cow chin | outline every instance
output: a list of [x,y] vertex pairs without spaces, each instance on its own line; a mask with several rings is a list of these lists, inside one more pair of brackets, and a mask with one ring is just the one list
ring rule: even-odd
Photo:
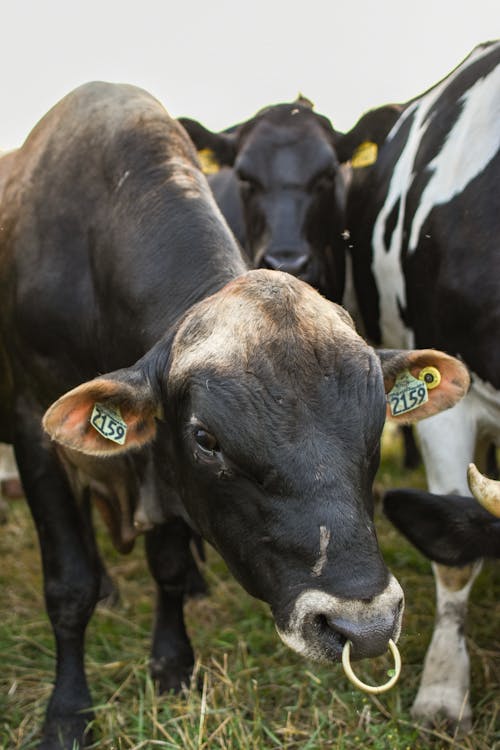
[[324,663],[337,662],[341,660],[343,648],[347,640],[352,641],[351,656],[355,660],[382,655],[387,650],[389,638],[396,642],[399,637],[404,606],[404,596],[400,585],[394,577],[390,576],[389,583],[381,593],[371,599],[356,600],[337,597],[317,589],[309,589],[301,593],[295,601],[287,624],[280,628],[279,617],[275,617],[278,635],[287,646],[305,658]]

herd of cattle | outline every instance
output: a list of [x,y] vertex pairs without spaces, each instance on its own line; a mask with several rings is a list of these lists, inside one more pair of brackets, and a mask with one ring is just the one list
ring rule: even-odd
[[[0,158],[0,440],[13,445],[24,490],[40,539],[47,609],[58,648],[55,684],[47,711],[41,748],[51,750],[83,745],[92,702],[84,671],[84,631],[107,579],[90,520],[89,503],[99,505],[116,546],[124,552],[144,532],[149,567],[159,590],[151,656],[151,670],[162,690],[177,688],[190,677],[194,659],[182,614],[184,595],[202,581],[189,545],[202,539],[215,546],[245,590],[269,604],[282,641],[308,658],[337,663],[347,640],[357,659],[381,654],[399,637],[404,594],[381,557],[374,528],[372,488],[385,418],[416,425],[430,492],[396,490],[385,496],[385,513],[435,564],[438,618],[412,714],[425,723],[441,714],[464,730],[470,728],[469,667],[463,627],[468,594],[484,555],[500,557],[500,523],[469,496],[466,466],[500,437],[500,368],[495,344],[500,325],[500,220],[498,182],[500,159],[500,42],[478,46],[449,76],[415,100],[370,111],[347,133],[340,133],[304,99],[265,108],[248,121],[216,134],[191,119],[174,120],[148,93],[129,85],[91,83],[71,92],[40,121],[21,148]],[[497,487],[471,469],[473,487],[485,492],[487,507],[495,509]],[[208,149],[221,168],[206,179],[196,151]],[[365,336],[359,336],[343,300]]]

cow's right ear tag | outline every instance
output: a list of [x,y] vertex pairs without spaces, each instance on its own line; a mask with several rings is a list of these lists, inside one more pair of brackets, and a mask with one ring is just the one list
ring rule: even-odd
[[396,377],[394,385],[387,395],[387,399],[393,416],[399,416],[404,414],[417,408],[428,401],[428,397],[427,386],[425,380],[417,379],[411,374],[409,370],[405,370]]

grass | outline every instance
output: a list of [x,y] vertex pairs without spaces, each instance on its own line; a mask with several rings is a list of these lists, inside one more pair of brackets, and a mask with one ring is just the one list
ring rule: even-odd
[[[210,597],[189,602],[186,608],[187,623],[198,658],[192,688],[177,696],[157,696],[148,675],[148,650],[152,616],[153,586],[145,565],[140,543],[129,557],[115,555],[104,534],[98,533],[112,574],[120,583],[121,603],[115,610],[97,609],[87,633],[87,671],[95,703],[94,747],[104,750],[131,750],[163,748],[171,750],[320,750],[324,748],[388,750],[500,750],[500,570],[489,562],[474,587],[469,616],[468,643],[471,656],[474,727],[471,735],[460,738],[449,734],[444,726],[425,731],[413,724],[409,712],[418,684],[425,650],[430,639],[434,615],[434,586],[429,563],[399,535],[377,511],[377,524],[383,555],[405,589],[407,604],[400,646],[404,669],[397,687],[385,695],[371,698],[352,689],[339,666],[320,666],[307,662],[290,652],[278,639],[267,607],[248,596],[231,578],[222,560],[211,550],[205,572],[211,591]],[[54,646],[43,603],[37,541],[24,502],[12,503],[7,526],[0,527],[0,749],[25,750],[36,747],[53,678]],[[385,440],[384,459],[376,481],[380,492],[390,486],[423,486],[423,472],[402,472],[398,443],[390,436]],[[389,665],[385,657],[359,666],[359,674],[368,681],[381,681]]]

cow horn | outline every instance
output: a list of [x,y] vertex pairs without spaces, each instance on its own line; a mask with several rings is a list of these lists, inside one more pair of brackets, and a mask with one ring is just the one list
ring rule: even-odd
[[495,516],[500,517],[500,481],[491,480],[480,473],[475,465],[471,463],[468,468],[467,475],[469,487],[473,495],[483,507]]

